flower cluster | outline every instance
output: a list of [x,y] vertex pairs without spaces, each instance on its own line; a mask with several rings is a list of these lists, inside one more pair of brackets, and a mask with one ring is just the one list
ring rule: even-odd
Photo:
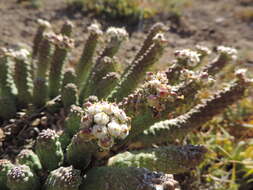
[[107,36],[109,36],[111,40],[112,39],[117,39],[118,41],[122,41],[128,38],[128,34],[126,30],[123,28],[109,27],[106,32]]
[[87,107],[85,110],[85,115],[82,119],[82,125],[83,129],[82,130],[86,132],[89,132],[91,136],[91,140],[93,138],[98,140],[98,144],[101,148],[108,149],[113,146],[115,137],[116,138],[123,139],[129,134],[130,127],[131,128],[129,124],[130,118],[128,117],[127,116],[123,110],[119,108],[116,104],[109,103],[104,101],[104,102],[89,103],[89,102],[84,105]]
[[207,74],[209,73],[203,72],[195,72],[191,70],[186,69],[182,69],[184,70],[181,70],[180,80],[183,81],[195,80],[196,81],[199,83],[206,85],[212,84],[214,81],[214,79]]
[[196,49],[198,52],[199,53],[204,56],[212,54],[211,53],[211,51],[208,47],[200,45],[196,45]]
[[59,137],[55,131],[51,129],[46,129],[42,130],[42,132],[40,132],[37,138],[37,141],[40,142],[45,142],[57,139]]
[[27,49],[21,48],[23,49],[20,49],[16,51],[12,51],[12,55],[15,59],[22,60],[27,60],[30,54],[30,53]]
[[246,75],[248,71],[246,68],[241,68],[235,71],[235,76],[239,77],[240,78],[245,78]]
[[10,170],[8,174],[8,178],[16,181],[23,180],[26,176],[26,170],[29,170],[29,167],[25,165],[21,165],[14,167]]
[[57,185],[61,185],[66,188],[74,187],[78,188],[80,186],[82,178],[81,177],[81,173],[80,171],[73,168],[73,166],[68,166],[70,167],[61,167],[55,170],[54,170],[50,173],[50,177],[47,179],[47,183],[50,184],[56,183]]
[[95,34],[100,35],[104,34],[103,33],[101,29],[100,24],[96,23],[91,24],[88,28],[88,31]]
[[176,96],[176,94],[172,86],[168,85],[168,80],[165,72],[159,72],[155,74],[151,72],[148,73],[147,74],[146,81],[143,85],[142,87],[144,90],[144,94],[147,95],[146,99],[148,106],[149,106],[157,110],[157,111],[161,111],[165,109],[163,101],[171,101],[175,100]]
[[168,40],[165,38],[164,33],[160,33],[162,32],[158,33],[154,36],[152,40],[155,42],[161,43],[165,45],[167,44]]
[[236,49],[229,47],[222,46],[218,46],[217,49],[218,53],[219,53],[226,56],[231,59],[234,60],[238,59],[237,58],[237,53],[238,53]]
[[177,58],[179,63],[182,63],[188,66],[193,67],[197,66],[199,64],[200,60],[201,53],[200,55],[198,52],[190,50],[191,49],[183,49],[181,50],[176,50],[174,54],[175,54],[176,58]]
[[9,48],[1,47],[0,50],[0,56],[13,56],[13,50]]
[[47,28],[51,28],[51,24],[47,21],[42,19],[38,19],[37,21],[39,25],[44,27]]
[[56,35],[57,34],[51,34],[50,38],[51,38],[55,45],[62,49],[66,49],[73,48],[74,46],[74,40],[64,35],[60,34]]

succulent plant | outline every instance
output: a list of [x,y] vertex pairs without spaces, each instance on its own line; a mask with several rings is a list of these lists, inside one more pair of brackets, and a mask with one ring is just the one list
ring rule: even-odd
[[[222,69],[236,58],[236,49],[221,46],[217,48],[217,55],[213,61],[204,65],[203,61],[210,53],[209,49],[200,45],[193,49],[184,49],[175,51],[175,60],[167,70],[156,72],[147,72],[157,62],[165,50],[167,43],[164,33],[167,27],[160,23],[153,25],[143,44],[131,63],[121,72],[117,69],[122,60],[116,58],[117,53],[121,46],[128,37],[127,32],[122,28],[110,27],[104,34],[97,22],[88,27],[89,36],[81,56],[74,68],[66,68],[70,51],[75,46],[71,37],[73,26],[70,22],[65,22],[59,34],[55,34],[51,29],[50,24],[42,20],[35,38],[31,57],[29,51],[23,49],[13,50],[2,48],[0,54],[0,101],[4,108],[0,110],[3,129],[8,129],[8,136],[3,143],[4,147],[8,147],[8,143],[13,143],[15,138],[19,139],[21,134],[34,132],[28,137],[14,145],[20,153],[9,151],[4,154],[10,160],[16,160],[16,166],[7,160],[0,160],[0,189],[20,190],[25,189],[42,189],[51,190],[66,189],[70,190],[85,189],[98,190],[103,189],[144,190],[148,189],[161,190],[180,189],[179,184],[174,180],[172,175],[188,171],[198,166],[204,159],[207,149],[200,145],[190,145],[183,143],[183,139],[189,133],[198,128],[228,107],[244,96],[245,92],[252,82],[241,69],[236,72],[234,79],[219,90],[212,93],[209,98],[202,100],[196,95],[203,89],[209,89],[215,82],[214,78]],[[105,48],[96,56],[98,43],[104,43]],[[14,66],[14,73],[12,76],[12,66]]]
[[27,149],[23,149],[17,156],[16,158],[16,162],[21,165],[26,165],[30,167],[33,171],[37,172],[41,170],[42,170],[42,166],[39,158],[32,150]]
[[3,160],[0,160],[0,185],[1,189],[6,190],[8,190],[7,183],[7,176],[8,172],[15,166],[11,163],[11,161],[5,159],[1,159]]
[[25,190],[29,189],[34,190],[38,189],[40,186],[38,178],[31,170],[29,167],[30,166],[22,165],[16,165],[18,166],[14,166],[7,174],[7,187],[12,190]]
[[82,182],[81,171],[75,169],[71,166],[67,167],[62,167],[58,168],[55,170],[51,171],[45,183],[45,190],[78,190],[81,183]]
[[63,153],[59,139],[59,137],[54,130],[49,129],[45,129],[47,130],[44,130],[39,134],[37,138],[35,147],[36,153],[38,156],[44,169],[47,170],[51,171],[51,170],[55,169],[61,165],[63,161]]

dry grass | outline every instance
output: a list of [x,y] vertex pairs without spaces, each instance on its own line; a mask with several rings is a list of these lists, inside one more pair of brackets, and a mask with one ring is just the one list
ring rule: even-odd
[[249,22],[253,22],[253,7],[241,7],[243,8],[238,8],[238,9],[235,14],[235,16],[243,21]]

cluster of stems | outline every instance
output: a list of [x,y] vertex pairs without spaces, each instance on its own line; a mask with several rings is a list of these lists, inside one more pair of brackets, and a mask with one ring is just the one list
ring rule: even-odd
[[[123,72],[118,72],[119,65],[122,61],[116,57],[120,47],[128,37],[126,29],[111,27],[104,33],[98,23],[94,23],[87,28],[88,38],[84,46],[82,54],[74,68],[68,66],[70,50],[74,48],[74,42],[72,38],[73,23],[66,21],[57,35],[53,30],[48,22],[40,20],[31,53],[25,49],[13,50],[4,48],[0,49],[0,102],[4,109],[0,109],[0,117],[5,124],[21,110],[26,111],[28,115],[32,110],[38,112],[44,111],[49,114],[55,114],[60,113],[64,120],[59,129],[50,126],[40,132],[30,149],[22,149],[13,162],[5,159],[0,160],[0,189],[7,190],[103,190],[142,190],[146,189],[159,190],[180,190],[178,182],[173,179],[173,174],[183,173],[195,168],[204,160],[207,149],[200,145],[186,145],[182,143],[185,136],[203,125],[230,105],[243,98],[246,90],[252,84],[252,80],[246,78],[244,70],[237,70],[234,80],[218,91],[212,93],[208,99],[199,100],[197,94],[203,89],[207,89],[215,83],[215,77],[224,67],[235,59],[237,50],[221,46],[217,48],[218,54],[214,60],[203,66],[202,62],[211,53],[206,47],[198,46],[195,50],[187,49],[175,51],[175,60],[167,70],[158,72],[147,72],[157,62],[166,49],[167,41],[165,37],[166,27],[160,23],[156,24],[152,27],[139,51],[133,59],[130,65],[126,66]],[[97,55],[97,46],[105,41],[103,50]],[[177,110],[184,110],[180,115]],[[172,145],[176,140],[178,145]]]

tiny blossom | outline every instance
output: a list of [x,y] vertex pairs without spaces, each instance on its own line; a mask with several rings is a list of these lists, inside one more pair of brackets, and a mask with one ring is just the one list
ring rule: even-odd
[[152,40],[155,41],[163,43],[163,42],[166,43],[167,41],[163,33],[159,32],[161,33],[158,33],[154,36]]
[[182,50],[176,50],[175,52],[175,56],[180,60],[186,61],[187,65],[193,67],[195,67],[200,61],[200,56],[201,56],[198,52],[190,50],[191,49],[184,49]]
[[28,59],[28,57],[30,54],[30,52],[26,49],[21,49],[13,52],[13,56],[17,59],[24,60]]
[[181,71],[180,80],[186,81],[189,80],[194,80],[204,85],[208,85],[213,83],[214,81],[214,79],[213,78],[209,76],[207,72],[195,72],[191,70],[185,69]]
[[116,38],[121,41],[122,41],[128,38],[128,34],[126,30],[123,28],[109,27],[106,32],[107,35],[112,38]]
[[99,24],[98,23],[94,23],[92,24],[88,27],[88,31],[92,33],[99,34],[97,35],[102,35],[103,33],[101,29]]
[[235,77],[236,76],[239,78],[244,78],[245,77],[248,70],[244,68],[240,68],[242,69],[238,69],[235,73]]
[[128,125],[124,124],[122,125],[121,126],[121,131],[120,138],[123,139],[127,137],[129,133],[129,129]]
[[49,28],[51,27],[51,24],[47,21],[42,19],[38,19],[37,21],[39,24],[41,26]]
[[200,45],[196,45],[196,49],[202,54],[206,55],[210,55],[211,53],[211,51],[208,47]]
[[110,119],[108,115],[102,112],[100,113],[99,113],[95,115],[94,116],[94,121],[98,124],[102,125],[106,125],[109,121]]
[[59,35],[54,35],[53,38],[54,38],[53,40],[55,44],[56,45],[61,48],[64,49],[73,48],[74,46],[74,41],[73,39],[61,34],[57,34]]
[[102,138],[106,137],[108,133],[107,128],[105,125],[94,125],[92,129],[92,133],[95,137],[99,139]]
[[[147,73],[146,82],[144,83],[139,91],[136,91],[136,95],[142,97],[147,104],[149,106],[157,110],[157,111],[161,111],[165,108],[163,104],[163,102],[169,101],[175,99],[176,95],[173,88],[169,85],[168,84],[169,80],[168,82],[167,76],[165,72],[159,72],[155,74],[149,73]],[[134,95],[132,99],[136,99]],[[131,98],[130,96],[127,98]]]
[[237,55],[238,53],[236,49],[229,47],[222,46],[218,46],[217,49],[218,53],[227,55],[228,56],[233,60],[236,60],[237,59]]
[[113,121],[109,123],[108,126],[108,132],[109,132],[111,136],[118,137],[120,137],[121,132],[121,128],[120,124],[115,121]]
[[1,49],[0,47],[0,57],[2,55],[9,56],[10,56],[10,57],[14,55],[14,50],[9,48],[2,47]]
[[104,102],[102,105],[101,109],[105,112],[110,115],[113,114],[113,106],[111,104]]

